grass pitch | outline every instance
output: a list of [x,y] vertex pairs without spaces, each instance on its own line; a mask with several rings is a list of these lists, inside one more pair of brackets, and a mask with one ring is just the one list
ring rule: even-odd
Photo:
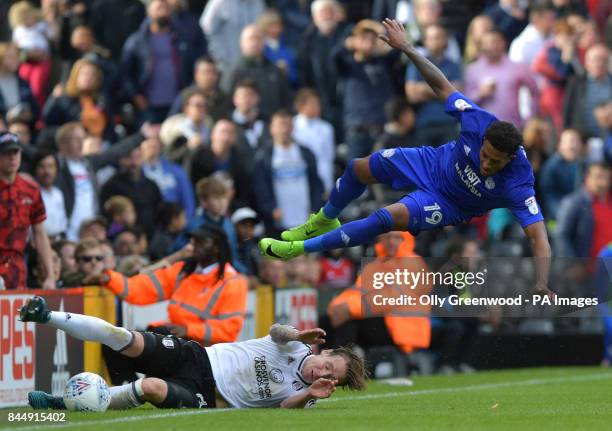
[[612,371],[599,368],[548,368],[487,372],[482,372],[470,375],[417,377],[413,387],[399,387],[371,381],[367,391],[359,393],[338,390],[332,399],[319,402],[315,408],[303,410],[258,409],[242,410],[160,410],[147,406],[128,411],[109,411],[105,413],[69,413],[67,422],[62,424],[7,423],[7,412],[33,412],[26,408],[0,410],[0,430],[68,429],[94,431],[212,430],[217,431],[232,430],[265,431],[288,430],[402,430],[465,430],[510,431],[525,430],[612,430]]

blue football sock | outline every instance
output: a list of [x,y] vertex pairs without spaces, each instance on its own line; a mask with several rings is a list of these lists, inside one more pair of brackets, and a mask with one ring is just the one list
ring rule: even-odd
[[324,205],[323,212],[327,218],[332,219],[337,218],[343,209],[353,200],[359,197],[364,191],[366,186],[359,181],[354,171],[354,161],[351,159],[343,175],[337,180],[335,185],[330,194],[329,201]]
[[304,250],[309,253],[355,246],[363,244],[375,239],[379,235],[391,231],[393,224],[392,217],[388,210],[384,208],[378,210],[369,216],[365,218],[348,223],[334,230],[320,236],[304,241]]

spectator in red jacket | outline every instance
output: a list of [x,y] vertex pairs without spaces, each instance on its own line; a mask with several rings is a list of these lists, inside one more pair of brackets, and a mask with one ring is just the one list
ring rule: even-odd
[[30,228],[32,228],[32,240],[43,263],[45,276],[42,287],[46,289],[54,289],[55,285],[51,248],[43,223],[46,218],[46,213],[39,187],[32,181],[27,180],[17,173],[21,162],[21,145],[16,135],[8,132],[0,132],[0,239],[0,289],[26,288],[26,269],[24,261],[24,255]]

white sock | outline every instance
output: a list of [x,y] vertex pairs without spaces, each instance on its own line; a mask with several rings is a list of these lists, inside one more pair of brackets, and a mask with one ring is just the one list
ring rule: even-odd
[[68,334],[78,339],[86,341],[94,341],[99,342],[108,346],[115,351],[120,351],[129,345],[132,341],[133,336],[132,332],[124,328],[114,326],[100,318],[73,313],[62,312],[58,311],[52,311],[48,324],[64,331]]
[[111,400],[109,405],[109,409],[128,409],[140,406],[144,403],[141,399],[143,395],[142,384],[142,379],[119,386],[110,387]]

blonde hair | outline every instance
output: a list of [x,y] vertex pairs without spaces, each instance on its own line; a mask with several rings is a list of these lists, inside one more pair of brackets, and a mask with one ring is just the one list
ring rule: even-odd
[[56,131],[55,136],[55,143],[59,146],[65,143],[69,139],[71,134],[76,130],[80,128],[84,129],[83,125],[79,122],[73,121],[75,122],[69,122],[64,124]]
[[37,21],[42,20],[42,14],[41,10],[35,7],[27,1],[19,1],[12,6],[9,10],[9,23],[11,28],[13,29],[18,26],[23,25],[26,16],[30,14],[34,14]]
[[78,258],[86,251],[99,247],[101,243],[97,239],[88,237],[81,240],[77,244],[75,249],[74,256]]
[[340,386],[344,386],[351,390],[355,390],[359,391],[365,389],[366,385],[366,380],[368,376],[366,365],[364,359],[359,356],[349,347],[341,347],[330,350],[329,356],[342,356],[347,362],[347,374],[339,383]]
[[491,29],[494,25],[490,17],[486,15],[478,15],[471,20],[467,31],[465,43],[464,58],[464,64],[468,64],[476,60],[479,54],[479,48],[477,43],[474,39],[474,30],[477,21],[487,20],[491,22]]
[[112,217],[117,214],[121,214],[130,209],[136,210],[132,200],[124,196],[119,195],[115,195],[108,199],[104,204],[104,210]]
[[225,182],[218,178],[212,176],[203,178],[196,183],[196,194],[199,199],[204,200],[210,197],[218,197],[227,196],[230,190]]
[[96,71],[96,77],[98,85],[98,89],[102,88],[103,81],[103,74],[101,69],[95,62],[85,59],[78,59],[74,64],[71,69],[70,73],[65,85],[65,92],[68,96],[73,97],[80,97],[80,92],[77,86],[78,75],[83,67],[89,65],[94,67]]
[[275,23],[283,23],[282,18],[278,11],[275,9],[271,8],[268,9],[257,19],[256,24],[265,32],[267,28],[271,25]]

